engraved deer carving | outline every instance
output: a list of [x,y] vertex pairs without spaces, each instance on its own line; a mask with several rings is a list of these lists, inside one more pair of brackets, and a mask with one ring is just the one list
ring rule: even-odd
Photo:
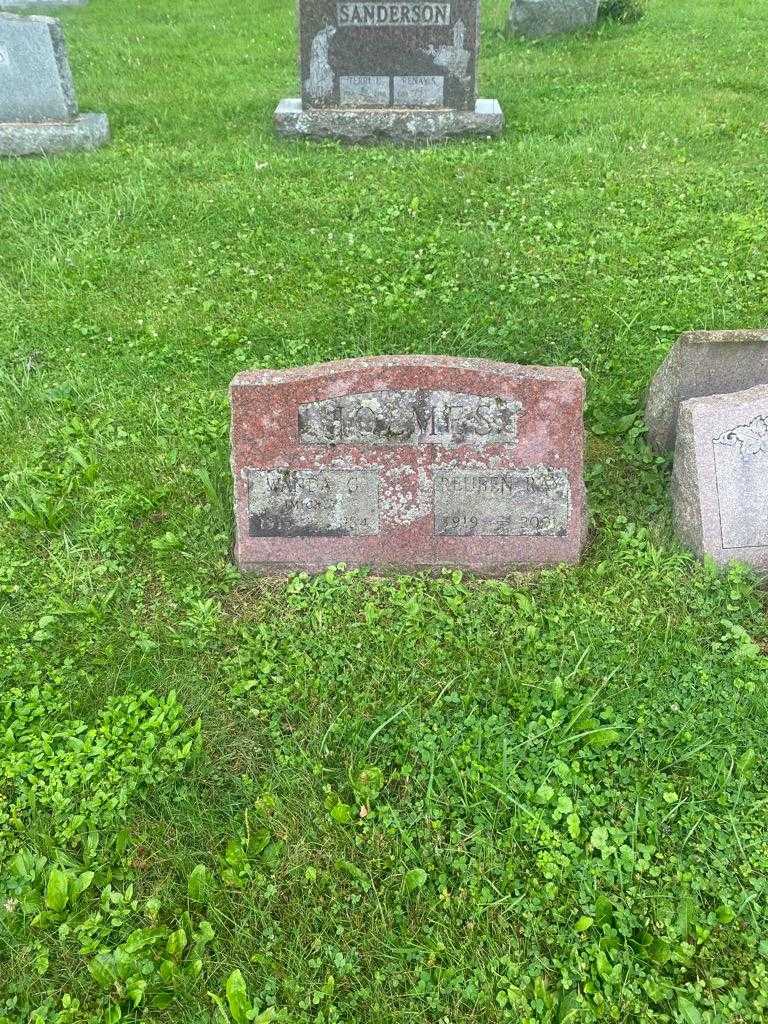
[[334,76],[329,59],[329,52],[330,42],[337,30],[335,26],[327,24],[325,28],[318,32],[314,37],[311,44],[309,75],[305,82],[306,93],[316,102],[329,99],[333,96]]
[[470,78],[468,74],[468,69],[471,56],[469,50],[465,48],[466,30],[463,21],[459,20],[453,27],[453,45],[437,47],[430,45],[424,52],[431,56],[435,65],[445,68],[448,74],[464,84],[469,84]]

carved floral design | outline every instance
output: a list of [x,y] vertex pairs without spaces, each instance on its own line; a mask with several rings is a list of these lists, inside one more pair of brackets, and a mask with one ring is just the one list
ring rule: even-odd
[[749,455],[754,455],[762,453],[768,453],[768,416],[758,416],[749,423],[735,427],[715,439],[715,443],[730,447],[738,447],[742,457]]

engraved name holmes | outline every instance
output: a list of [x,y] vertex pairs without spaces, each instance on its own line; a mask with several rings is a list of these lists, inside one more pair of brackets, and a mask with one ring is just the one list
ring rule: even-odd
[[514,444],[517,437],[517,417],[521,408],[520,402],[495,396],[487,397],[443,391],[414,390],[410,391],[385,390],[304,404],[298,408],[299,439],[304,443],[321,444],[365,443],[382,445],[487,443],[496,442]]

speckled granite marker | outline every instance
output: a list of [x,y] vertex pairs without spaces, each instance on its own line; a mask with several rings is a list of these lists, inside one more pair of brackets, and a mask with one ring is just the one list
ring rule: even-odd
[[109,134],[108,122],[105,114],[79,115],[71,73],[61,26],[57,19],[38,16],[23,17],[11,14],[0,14],[0,156],[51,154],[70,150],[95,148],[107,141]]
[[274,113],[277,132],[287,138],[337,139],[348,143],[386,141],[405,143],[428,143],[466,135],[495,136],[503,127],[502,111],[495,101],[478,100],[476,93],[476,70],[479,36],[479,0],[387,0],[381,3],[364,0],[299,0],[301,98],[283,100]]
[[583,378],[574,369],[527,367],[469,359],[394,356],[342,361],[289,370],[240,373],[232,382],[232,467],[235,481],[236,561],[243,570],[279,575],[294,571],[318,571],[332,564],[403,570],[455,566],[493,575],[516,569],[578,562],[585,540],[586,509],[583,476]]
[[672,489],[676,530],[682,542],[700,556],[709,555],[721,566],[733,561],[745,562],[761,570],[768,570],[768,385],[735,393],[688,400],[682,403],[679,417]]
[[768,330],[735,330],[731,331],[698,331],[681,334],[653,378],[647,396],[646,419],[649,445],[658,452],[674,450],[680,403],[686,399],[734,392],[761,385],[768,385]]
[[508,34],[534,39],[576,31],[593,26],[597,22],[599,4],[599,0],[511,0],[508,22]]

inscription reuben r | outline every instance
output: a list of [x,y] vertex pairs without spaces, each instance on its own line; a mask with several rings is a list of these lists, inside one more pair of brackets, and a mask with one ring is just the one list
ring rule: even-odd
[[299,407],[298,422],[300,442],[304,444],[366,444],[384,446],[427,444],[452,445],[501,443],[513,446],[517,441],[517,420],[522,408],[521,402],[499,397],[489,397],[434,390],[395,391],[383,390],[308,403]]
[[537,466],[526,469],[509,469],[497,472],[459,469],[437,470],[434,476],[435,498],[435,534],[445,536],[526,536],[563,537],[567,532],[571,508],[571,494],[567,471],[546,466]]

